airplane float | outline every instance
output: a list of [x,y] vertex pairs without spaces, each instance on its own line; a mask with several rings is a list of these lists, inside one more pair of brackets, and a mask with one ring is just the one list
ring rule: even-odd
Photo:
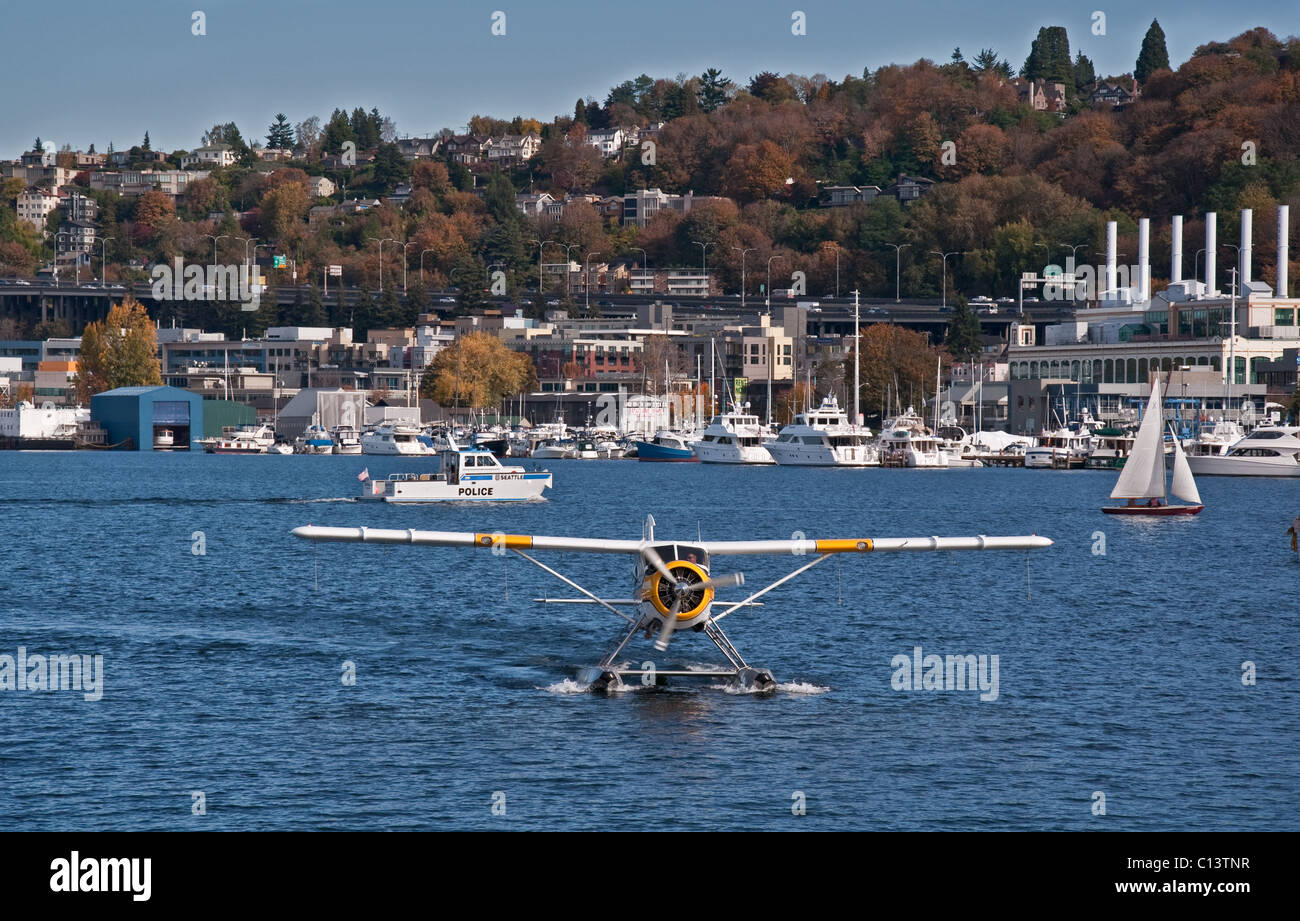
[[[835,554],[928,551],[1027,550],[1052,546],[1051,539],[1035,536],[809,539],[733,541],[674,541],[655,537],[653,516],[646,516],[641,540],[616,540],[489,533],[309,526],[295,528],[292,535],[314,541],[421,545],[488,549],[500,555],[511,551],[577,590],[583,598],[539,598],[542,603],[593,604],[605,607],[630,625],[597,664],[579,669],[578,679],[595,691],[615,691],[624,687],[624,679],[636,677],[646,684],[663,682],[667,677],[720,678],[737,688],[762,691],[776,688],[771,671],[749,665],[719,626],[719,621],[742,607],[762,605],[757,599]],[[528,551],[628,554],[637,557],[632,598],[604,599],[534,558]],[[666,651],[675,631],[703,632],[728,660],[729,668],[710,670],[628,669],[617,664],[619,656],[639,631],[661,652]],[[713,556],[762,555],[812,556],[812,560],[737,602],[718,601],[716,591],[745,584],[740,572],[714,577],[709,570]],[[632,615],[619,608],[632,608]]]

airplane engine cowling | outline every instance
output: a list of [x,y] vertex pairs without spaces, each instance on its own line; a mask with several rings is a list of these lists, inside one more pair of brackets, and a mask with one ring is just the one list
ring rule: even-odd
[[690,587],[707,581],[710,575],[703,567],[685,560],[672,560],[665,564],[676,579],[676,583],[670,582],[658,571],[651,571],[648,597],[655,610],[664,617],[669,616],[674,604],[680,599],[681,603],[676,619],[678,624],[684,624],[700,616],[712,602],[716,591],[711,587],[694,589]]

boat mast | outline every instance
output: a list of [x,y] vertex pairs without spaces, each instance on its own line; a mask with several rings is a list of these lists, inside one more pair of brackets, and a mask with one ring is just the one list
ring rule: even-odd
[[860,398],[860,334],[859,311],[859,292],[856,288],[853,293],[855,301],[854,326],[854,385],[853,418],[852,431],[856,434],[856,429],[859,424],[860,412],[859,402]]

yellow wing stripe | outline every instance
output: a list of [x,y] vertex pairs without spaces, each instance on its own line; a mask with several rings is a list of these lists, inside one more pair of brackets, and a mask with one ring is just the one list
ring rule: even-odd
[[873,542],[869,539],[829,539],[815,541],[816,553],[863,552],[870,552],[873,548]]
[[475,533],[475,542],[476,546],[491,547],[503,547],[508,549],[519,548],[531,548],[533,544],[533,537],[526,535],[513,535],[498,533]]

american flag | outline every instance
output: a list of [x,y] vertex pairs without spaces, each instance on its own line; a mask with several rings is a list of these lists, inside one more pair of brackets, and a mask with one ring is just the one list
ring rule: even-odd
[[369,477],[368,468],[367,468],[357,475],[358,480],[363,482],[370,478]]

